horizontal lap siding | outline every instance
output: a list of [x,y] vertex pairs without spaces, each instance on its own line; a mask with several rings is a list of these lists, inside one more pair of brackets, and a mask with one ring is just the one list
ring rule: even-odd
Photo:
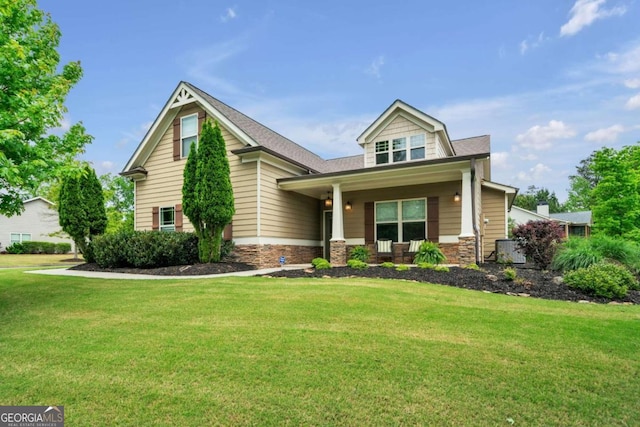
[[484,242],[483,247],[485,256],[488,256],[495,248],[495,240],[507,238],[505,231],[506,229],[505,216],[506,208],[505,193],[494,190],[485,188],[482,190],[483,196],[482,211],[483,209],[484,218],[489,220],[488,224],[484,225]]
[[261,236],[292,239],[321,240],[320,229],[321,224],[319,206],[319,200],[295,193],[282,190],[277,187],[277,179],[294,175],[262,161],[260,166],[261,176]]
[[387,140],[391,143],[392,139],[400,137],[407,137],[413,135],[424,133],[426,134],[426,154],[427,158],[435,158],[436,154],[435,137],[433,133],[428,131],[412,122],[402,116],[397,116],[383,131],[372,139],[368,141],[365,147],[365,165],[370,167],[375,165],[375,142]]
[[[173,129],[170,125],[144,166],[148,172],[147,179],[136,183],[136,229],[141,230],[152,230],[152,217],[151,212],[153,207],[170,207],[182,202],[183,169],[186,164],[186,158],[178,161],[173,161]],[[234,193],[236,213],[233,220],[233,238],[256,235],[256,221],[257,179],[255,163],[242,164],[238,156],[232,154],[231,150],[245,147],[237,139],[220,125],[226,145],[230,166],[230,174]],[[192,231],[193,227],[185,215],[183,231]],[[190,108],[179,112],[180,117],[199,111],[198,109]]]
[[453,196],[459,187],[459,182],[448,182],[446,183],[430,184],[402,187],[354,192],[344,192],[343,197],[343,202],[350,201],[352,205],[352,211],[344,211],[344,224],[345,238],[350,239],[364,238],[364,202],[434,197],[439,197],[439,235],[460,235],[461,222],[460,203],[453,202]]

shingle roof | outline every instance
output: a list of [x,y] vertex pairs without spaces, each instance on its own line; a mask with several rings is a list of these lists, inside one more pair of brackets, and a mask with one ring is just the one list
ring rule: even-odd
[[568,222],[576,224],[591,224],[592,216],[592,211],[579,211],[581,212],[557,213],[549,214],[550,218],[557,219]]
[[488,153],[490,152],[490,135],[484,135],[456,140],[452,140],[451,143],[457,156],[461,156],[477,154]]
[[340,158],[330,159],[326,161],[328,170],[327,172],[335,172],[351,170],[360,169],[364,167],[364,155],[353,155],[355,156],[344,157]]
[[318,172],[327,172],[327,162],[319,156],[272,130],[222,102],[198,88],[187,82],[183,82],[213,106],[222,114],[255,141],[266,148],[283,155]]

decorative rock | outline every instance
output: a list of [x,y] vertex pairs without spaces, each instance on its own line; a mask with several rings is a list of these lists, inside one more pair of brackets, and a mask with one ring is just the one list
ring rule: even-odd
[[559,285],[563,284],[564,282],[564,280],[562,276],[557,276],[552,279],[552,280],[554,284]]
[[578,303],[581,304],[590,304],[591,302],[592,301],[584,300],[579,300]]
[[498,277],[495,275],[488,274],[490,275],[486,275],[486,278],[491,281],[494,282],[498,281]]
[[524,293],[518,293],[517,295],[521,297],[530,297],[530,294]]

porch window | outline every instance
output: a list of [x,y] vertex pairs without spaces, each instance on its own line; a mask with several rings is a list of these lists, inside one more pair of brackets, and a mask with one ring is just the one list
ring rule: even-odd
[[164,207],[160,209],[160,216],[159,231],[175,231],[175,207]]
[[426,158],[426,138],[425,134],[420,134],[407,137],[394,138],[390,145],[389,141],[377,141],[375,144],[376,164],[382,164],[404,162],[410,160],[421,160]]
[[413,199],[411,200],[394,201],[380,202],[376,203],[375,213],[376,229],[376,239],[390,239],[395,242],[406,242],[413,240],[425,239],[426,233],[426,203],[425,199]]
[[181,118],[181,128],[180,132],[181,136],[181,157],[185,158],[188,157],[190,148],[193,141],[197,144],[198,122],[198,114],[193,114]]

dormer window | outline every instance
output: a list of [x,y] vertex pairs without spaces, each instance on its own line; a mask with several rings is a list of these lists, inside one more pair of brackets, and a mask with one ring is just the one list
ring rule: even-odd
[[195,142],[197,145],[198,125],[198,114],[192,114],[181,118],[181,128],[180,132],[181,138],[181,157],[184,158],[188,157],[190,148],[192,143]]
[[389,141],[378,141],[375,143],[376,165],[403,162],[410,160],[421,160],[426,158],[426,138],[424,133],[407,137],[394,138],[390,145]]

